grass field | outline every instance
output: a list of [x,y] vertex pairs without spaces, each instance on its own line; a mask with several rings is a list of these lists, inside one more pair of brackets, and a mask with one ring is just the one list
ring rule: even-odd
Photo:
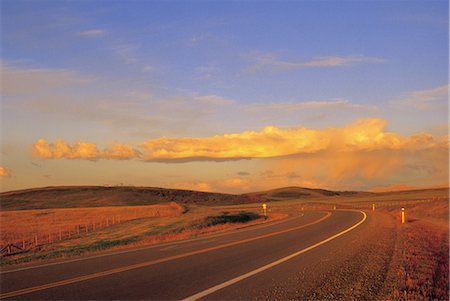
[[[443,199],[424,203],[412,204],[405,206],[406,216],[406,223],[400,226],[398,232],[398,239],[395,252],[395,263],[397,267],[397,281],[392,293],[393,298],[400,300],[448,300],[449,284],[449,261],[448,257],[449,251],[449,205],[448,200]],[[399,210],[391,207],[385,209],[400,223]]]
[[[2,222],[8,221],[10,226],[1,229],[3,237],[26,237],[33,234],[37,231],[53,233],[51,241],[47,235],[40,235],[37,247],[32,244],[29,251],[1,258],[0,264],[5,265],[46,260],[108,250],[147,245],[195,237],[209,233],[229,230],[282,218],[287,215],[273,213],[266,221],[256,212],[241,210],[224,211],[210,206],[192,206],[188,209],[175,203],[167,203],[158,205],[125,207],[110,207],[32,210],[8,211],[1,212]],[[13,221],[21,223],[22,227],[18,228],[13,227]],[[87,231],[83,228],[77,232],[80,223],[87,226]],[[56,229],[64,229],[62,237],[58,237],[60,233]],[[111,221],[106,227],[106,220]],[[91,227],[97,220],[96,227]],[[18,245],[22,242],[19,238]],[[67,235],[70,230],[71,236]],[[112,224],[113,218],[116,222]]]
[[0,238],[0,244],[3,245],[7,242],[20,242],[23,240],[32,241],[36,239],[39,241],[52,241],[59,240],[81,232],[88,232],[132,220],[141,218],[178,216],[184,211],[183,207],[173,202],[163,204],[144,206],[127,206],[107,207],[52,209],[30,210],[0,211],[0,218],[1,225]]

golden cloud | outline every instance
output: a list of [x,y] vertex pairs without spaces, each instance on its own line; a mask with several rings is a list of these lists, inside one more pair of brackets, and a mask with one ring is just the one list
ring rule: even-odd
[[214,191],[210,183],[198,181],[180,181],[182,182],[177,182],[169,184],[168,185],[168,186],[176,189],[189,190],[199,191],[206,192],[212,192]]
[[0,177],[7,177],[11,176],[11,171],[10,169],[6,167],[0,166]]
[[108,148],[101,151],[99,151],[95,143],[81,142],[71,145],[62,140],[58,140],[53,143],[49,144],[43,139],[39,139],[36,143],[32,145],[32,150],[34,155],[43,159],[56,159],[60,158],[73,159],[85,159],[89,160],[106,159],[131,159],[139,157],[140,153],[131,146],[126,144],[114,143]]
[[434,147],[443,147],[448,149],[448,137],[438,138],[426,133],[421,133],[407,137],[393,132],[386,131],[386,120],[370,118],[360,120],[340,128],[311,129],[305,128],[283,128],[272,126],[268,126],[259,131],[247,131],[201,138],[160,138],[147,141],[140,145],[143,151],[143,155],[131,145],[116,143],[103,150],[99,150],[96,144],[87,142],[81,142],[70,145],[63,140],[58,140],[53,143],[49,144],[43,139],[39,139],[32,147],[35,156],[45,159],[55,159],[59,158],[95,160],[100,159],[128,159],[141,158],[146,161],[167,162],[210,161],[220,161],[256,158],[271,158],[323,153],[344,153],[355,152],[359,153],[383,150],[409,150],[414,151],[430,149]]
[[273,126],[266,127],[261,131],[247,131],[240,133],[221,135],[203,138],[161,138],[144,142],[141,146],[144,150],[144,160],[155,161],[192,161],[209,159],[210,160],[228,160],[244,158],[264,158],[279,157],[300,154],[309,154],[324,151],[346,152],[384,150],[415,149],[422,149],[441,144],[431,134],[423,133],[408,137],[395,133],[386,131],[386,121],[381,119],[373,118],[359,120],[347,126],[340,128],[314,129],[300,128],[281,128]]

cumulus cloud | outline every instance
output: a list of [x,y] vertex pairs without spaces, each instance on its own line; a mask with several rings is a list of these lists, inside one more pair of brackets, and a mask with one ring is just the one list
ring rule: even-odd
[[61,158],[72,159],[84,159],[88,160],[109,159],[129,159],[138,158],[140,155],[139,151],[135,150],[132,146],[126,144],[114,143],[108,148],[100,151],[95,143],[81,142],[70,145],[66,142],[62,140],[58,140],[53,143],[49,144],[43,139],[40,139],[32,145],[32,149],[34,156],[44,159],[57,159]]
[[10,169],[6,167],[0,166],[0,177],[10,177],[11,175],[11,171]]
[[208,192],[212,192],[214,191],[210,183],[198,181],[179,181],[181,182],[177,182],[170,184],[168,184],[168,186],[176,189],[189,190],[199,191]]
[[174,160],[195,161],[199,159],[221,160],[247,158],[266,158],[315,153],[326,151],[335,151],[340,152],[406,149],[421,149],[447,142],[436,139],[430,134],[422,133],[408,137],[395,133],[386,131],[386,121],[382,119],[370,118],[360,120],[341,128],[312,129],[304,128],[281,128],[269,125],[260,131],[248,131],[202,138],[160,138],[144,142],[141,147],[144,151],[143,160],[154,161],[167,161]]
[[210,192],[240,193],[244,192],[248,192],[251,187],[251,182],[249,179],[235,178],[227,178],[223,179],[204,181],[184,181],[169,183],[168,186],[173,188],[199,191]]

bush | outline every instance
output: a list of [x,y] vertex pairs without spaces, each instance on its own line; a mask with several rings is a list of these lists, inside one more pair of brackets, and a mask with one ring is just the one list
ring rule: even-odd
[[217,216],[209,216],[202,220],[191,225],[191,228],[195,228],[197,229],[209,227],[221,224],[232,223],[245,223],[250,221],[255,220],[261,217],[258,213],[250,212],[242,211],[242,212],[235,214],[224,213],[224,214]]

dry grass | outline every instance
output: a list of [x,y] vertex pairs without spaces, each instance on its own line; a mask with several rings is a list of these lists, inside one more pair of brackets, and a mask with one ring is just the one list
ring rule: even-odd
[[170,203],[145,206],[98,207],[94,208],[77,208],[55,209],[29,210],[5,211],[0,211],[0,220],[1,224],[0,241],[2,245],[8,242],[20,242],[24,239],[33,241],[37,235],[38,241],[44,241],[48,242],[50,234],[50,241],[52,241],[63,238],[76,234],[80,231],[87,232],[127,221],[141,218],[179,216],[183,211],[183,207],[173,202]]
[[448,258],[448,231],[443,231],[443,229],[430,224],[418,222],[412,225],[407,225],[402,231],[400,237],[400,244],[399,248],[402,254],[399,269],[397,273],[397,284],[392,293],[393,298],[399,300],[448,300],[448,271],[449,267]]
[[[392,292],[392,298],[399,300],[449,300],[449,260],[448,256],[449,252],[449,219],[448,215],[449,205],[447,200],[425,203],[406,206],[405,210],[407,215],[407,223],[399,227],[398,241],[396,251],[396,257],[398,269],[395,286]],[[395,210],[388,210],[399,221],[399,209]]]
[[[106,250],[113,250],[154,244],[190,238],[217,232],[227,231],[252,225],[283,218],[288,215],[282,214],[271,214],[267,220],[260,218],[257,214],[249,220],[245,220],[232,222],[221,222],[217,224],[210,224],[210,220],[224,215],[224,212],[217,208],[206,206],[191,206],[189,210],[179,211],[175,215],[159,216],[148,216],[129,220],[100,229],[86,233],[82,232],[78,235],[75,235],[62,240],[43,245],[29,252],[3,257],[0,263],[3,265],[38,261],[64,257],[77,256],[83,254],[90,254],[100,252]],[[240,215],[239,211],[230,211],[226,215]],[[97,211],[96,208],[89,208],[89,210]]]

